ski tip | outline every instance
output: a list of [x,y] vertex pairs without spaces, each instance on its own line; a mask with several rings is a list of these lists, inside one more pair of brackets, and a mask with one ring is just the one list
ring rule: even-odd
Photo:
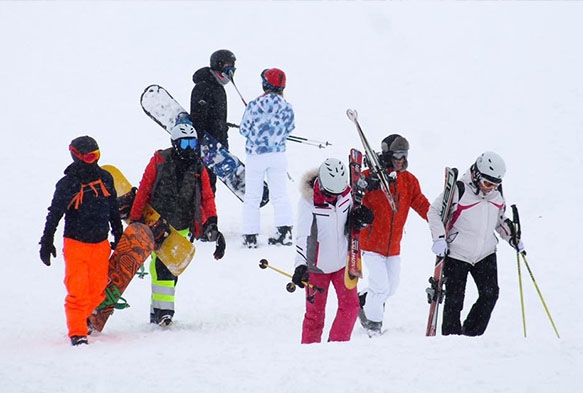
[[352,109],[347,109],[346,113],[349,119],[352,120],[356,120],[358,116],[358,114],[356,110]]

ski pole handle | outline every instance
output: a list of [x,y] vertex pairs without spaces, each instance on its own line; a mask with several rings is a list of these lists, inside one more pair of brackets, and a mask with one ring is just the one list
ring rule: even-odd
[[[259,263],[259,268],[264,269],[269,268],[287,277],[292,278],[294,277],[290,274],[277,268],[270,265],[269,266],[269,262],[265,259],[261,259]],[[318,292],[318,293],[322,293],[324,292],[323,288],[321,288],[310,283],[305,281],[302,281],[303,284],[308,287]],[[290,292],[296,291],[295,290],[295,283],[291,282],[287,284],[286,289]],[[293,290],[289,290],[291,286],[293,286]]]
[[348,109],[347,109],[346,113],[348,117],[351,121],[356,122],[358,118],[358,114],[356,110]]

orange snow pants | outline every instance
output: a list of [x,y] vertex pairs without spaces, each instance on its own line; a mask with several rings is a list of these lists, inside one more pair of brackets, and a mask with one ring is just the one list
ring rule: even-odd
[[64,282],[67,292],[65,300],[65,310],[69,337],[76,336],[84,336],[88,335],[87,319],[94,309],[101,304],[105,297],[104,291],[108,283],[108,263],[111,250],[109,242],[105,240],[99,243],[85,243],[65,237],[64,242],[63,253],[65,261],[65,277]]

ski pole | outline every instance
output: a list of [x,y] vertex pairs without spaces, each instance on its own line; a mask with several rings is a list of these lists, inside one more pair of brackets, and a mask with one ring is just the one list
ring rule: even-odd
[[242,95],[234,81],[233,75],[231,74],[229,74],[230,78],[229,78],[231,81],[235,89],[239,96],[245,107],[248,105],[246,101]]
[[[553,320],[548,308],[538,285],[531,270],[526,258],[526,251],[519,252],[517,249],[517,261],[518,259],[518,255],[522,256],[523,261],[525,265],[533,283],[538,294],[544,309],[555,332],[557,338],[561,338]],[[520,240],[521,234],[521,229],[519,217],[517,208],[516,204],[511,206],[513,213],[513,221],[515,225],[515,231],[514,235],[516,240]],[[524,326],[524,333],[526,338],[526,329]],[[522,300],[522,288],[521,290],[521,302]],[[524,319],[524,307],[523,309],[523,321]],[[519,268],[519,275],[520,273],[520,266]]]
[[[294,277],[290,274],[277,268],[270,265],[266,259],[261,259],[259,263],[259,268],[264,269],[269,268],[289,278],[293,278]],[[321,288],[310,283],[305,281],[302,281],[303,284],[319,293],[323,293],[325,291]],[[291,293],[296,290],[296,286],[293,282],[289,282],[286,286],[287,291]]]
[[[524,297],[523,290],[521,269],[520,262],[520,254],[518,250],[516,250],[517,269],[518,273],[519,287],[521,310],[523,328],[523,332],[525,339],[527,336],[526,323],[524,301]],[[521,229],[518,211],[517,207],[514,203],[513,205],[511,205],[513,217],[512,221],[513,223],[513,231],[512,235],[516,244],[517,244],[520,239],[521,235]]]
[[311,140],[303,137],[299,137],[294,135],[289,135],[287,138],[288,141],[305,144],[312,146],[315,146],[321,149],[332,145],[331,143],[327,141],[323,141]]
[[526,259],[525,252],[520,253],[520,254],[532,280],[541,301],[546,313],[553,328],[558,339],[560,336],[555,324],[552,318],[548,308],[541,292],[528,263]]
[[525,338],[527,337],[526,325],[525,312],[524,302],[523,289],[522,282],[521,269],[519,256],[519,252],[518,251],[516,252],[517,266],[518,271],[519,287],[520,299],[523,329],[523,333]]

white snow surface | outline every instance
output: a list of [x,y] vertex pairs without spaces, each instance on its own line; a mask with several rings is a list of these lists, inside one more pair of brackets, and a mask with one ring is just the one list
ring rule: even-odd
[[[2,198],[2,303],[0,337],[0,389],[3,393],[74,392],[402,392],[417,393],[484,392],[572,393],[580,389],[574,380],[583,367],[580,242],[583,105],[582,2],[420,2],[312,2],[4,1],[0,3],[2,54],[0,78]],[[257,266],[261,258],[290,273],[293,269],[294,247],[268,247],[266,239],[273,229],[271,207],[263,208],[260,248],[248,251],[240,246],[242,204],[221,184],[217,196],[220,227],[229,243],[225,258],[217,263],[212,257],[213,244],[198,243],[194,262],[178,280],[175,325],[165,330],[149,325],[150,278],[134,280],[124,295],[132,307],[115,313],[99,336],[91,336],[89,346],[70,347],[65,325],[62,244],[62,221],[56,238],[57,257],[47,269],[38,258],[38,244],[55,184],[70,161],[67,145],[76,136],[88,134],[98,139],[102,153],[100,164],[115,164],[136,184],[154,150],[170,146],[168,135],[142,112],[138,100],[144,88],[153,82],[164,86],[188,109],[194,70],[207,65],[211,52],[226,47],[237,55],[236,83],[247,101],[261,94],[259,73],[266,67],[279,67],[288,74],[285,97],[295,106],[297,135],[333,143],[325,150],[289,142],[289,191],[296,205],[300,176],[329,157],[347,158],[350,147],[362,148],[354,127],[345,114],[346,108],[357,108],[362,126],[375,148],[388,133],[402,133],[411,144],[409,169],[419,178],[424,192],[431,201],[440,193],[445,165],[465,169],[486,149],[502,154],[509,169],[503,185],[507,202],[519,206],[528,261],[562,338],[557,339],[527,270],[522,269],[527,335],[523,337],[516,255],[508,245],[501,244],[498,251],[501,294],[484,337],[424,337],[428,308],[425,291],[434,261],[428,224],[411,212],[402,244],[403,267],[399,292],[387,302],[383,335],[371,340],[357,323],[350,343],[325,343],[335,308],[335,294],[329,296],[327,322],[322,344],[304,346],[299,343],[304,309],[304,293],[286,293],[284,276]],[[238,123],[245,108],[232,85],[228,85],[229,121]],[[244,139],[231,129],[231,150],[244,160]],[[465,313],[476,298],[475,287],[469,279]]]

